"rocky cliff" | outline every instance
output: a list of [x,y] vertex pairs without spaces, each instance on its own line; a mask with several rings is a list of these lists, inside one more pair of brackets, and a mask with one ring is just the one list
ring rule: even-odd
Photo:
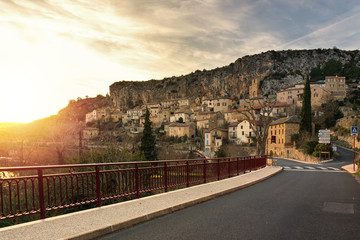
[[336,49],[316,49],[312,50],[302,50],[270,51],[263,53],[250,56],[245,56],[239,59],[227,66],[210,70],[196,71],[184,76],[166,78],[162,80],[136,81],[123,81],[113,83],[110,87],[110,94],[116,106],[126,109],[143,104],[157,102],[168,99],[181,98],[193,98],[207,96],[212,97],[225,96],[229,96],[235,99],[250,97],[263,94],[275,94],[281,87],[305,81],[304,80],[305,74],[315,67],[322,67],[328,60],[335,60],[340,62],[344,65],[350,65],[360,67],[360,51],[347,51]]

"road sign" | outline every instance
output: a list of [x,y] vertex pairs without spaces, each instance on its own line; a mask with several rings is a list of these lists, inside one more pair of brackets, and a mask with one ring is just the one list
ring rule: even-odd
[[326,129],[321,129],[323,130],[319,130],[318,137],[319,144],[320,143],[329,144],[330,142],[330,130]]
[[358,136],[358,127],[354,126],[352,126],[351,129],[351,136]]

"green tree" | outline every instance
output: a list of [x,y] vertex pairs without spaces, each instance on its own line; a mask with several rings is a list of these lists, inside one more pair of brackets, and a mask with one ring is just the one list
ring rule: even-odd
[[336,121],[344,116],[340,109],[339,108],[339,103],[336,101],[332,100],[321,106],[323,107],[321,107],[324,114],[321,116],[317,117],[316,122],[323,128],[330,128],[335,126],[336,125]]
[[151,128],[152,123],[150,120],[150,113],[148,109],[146,107],[143,135],[142,134],[140,149],[142,153],[143,151],[146,160],[148,161],[152,161],[156,160],[157,156],[156,145],[156,141],[155,137],[152,132],[152,126]]
[[332,59],[328,61],[323,68],[323,73],[325,76],[342,75],[343,73],[343,66],[341,62]]
[[312,121],[311,102],[311,92],[310,85],[309,76],[310,75],[306,74],[305,84],[303,92],[303,99],[301,111],[300,116],[300,125],[299,132],[308,132],[311,136],[312,132]]

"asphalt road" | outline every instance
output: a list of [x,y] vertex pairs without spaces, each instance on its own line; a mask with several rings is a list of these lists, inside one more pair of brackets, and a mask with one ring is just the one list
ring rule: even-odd
[[340,170],[340,166],[352,163],[352,152],[342,149],[338,149],[341,156],[337,161],[315,165],[306,164],[278,159],[278,164],[286,167],[283,172],[265,181],[250,187],[233,193],[135,226],[109,235],[104,236],[99,239],[148,239],[276,239],[359,239],[360,221],[360,185],[351,174]]

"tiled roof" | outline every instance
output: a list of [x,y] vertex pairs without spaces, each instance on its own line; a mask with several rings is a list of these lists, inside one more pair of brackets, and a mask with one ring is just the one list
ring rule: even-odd
[[270,125],[274,125],[286,123],[298,123],[300,122],[298,117],[295,114],[294,116],[282,118],[276,120],[270,123]]

